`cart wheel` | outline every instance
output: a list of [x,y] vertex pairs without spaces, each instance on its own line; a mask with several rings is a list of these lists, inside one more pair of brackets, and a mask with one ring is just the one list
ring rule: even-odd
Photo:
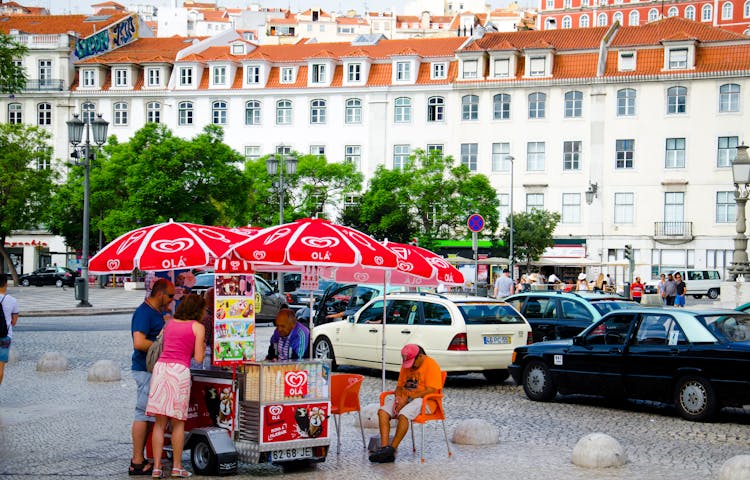
[[200,475],[218,475],[218,459],[212,450],[206,438],[201,438],[191,447],[191,460],[194,471]]

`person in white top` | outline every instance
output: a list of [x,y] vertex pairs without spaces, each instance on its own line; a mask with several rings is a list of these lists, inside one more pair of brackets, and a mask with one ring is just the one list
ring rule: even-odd
[[4,273],[0,273],[0,306],[3,310],[5,321],[7,328],[7,335],[0,338],[0,385],[3,381],[5,364],[9,361],[9,355],[12,333],[12,327],[16,325],[19,314],[19,310],[17,300],[7,293],[8,276]]
[[586,279],[586,274],[582,271],[578,276],[578,280],[576,284],[576,290],[579,291],[588,291],[589,289],[589,285]]
[[494,298],[503,298],[509,296],[513,293],[514,287],[514,281],[510,278],[510,274],[508,269],[504,269],[502,275],[498,276],[495,282],[494,289]]

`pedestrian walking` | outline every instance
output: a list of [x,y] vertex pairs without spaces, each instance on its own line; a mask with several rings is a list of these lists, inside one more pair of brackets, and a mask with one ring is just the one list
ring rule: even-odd
[[8,276],[4,273],[0,273],[0,295],[3,295],[0,299],[0,308],[2,308],[3,316],[0,321],[4,321],[5,326],[2,330],[4,334],[0,335],[0,384],[2,384],[5,366],[9,359],[10,345],[11,347],[12,328],[17,324],[19,313],[18,301],[12,296],[7,294]]
[[675,306],[680,307],[684,307],[686,299],[686,285],[682,278],[680,273],[675,273],[675,290],[676,288]]
[[630,296],[631,300],[641,303],[642,297],[644,290],[645,286],[641,281],[641,277],[636,277],[634,282],[630,285]]
[[666,275],[661,273],[659,282],[657,284],[657,292],[662,300],[662,303],[666,304],[666,294],[665,290],[666,284]]
[[514,287],[514,283],[510,276],[509,269],[504,269],[502,274],[496,279],[494,287],[494,298],[504,298],[511,295],[513,292]]
[[667,306],[674,306],[677,293],[676,285],[675,280],[672,274],[668,274],[667,279],[665,283],[664,289],[665,295],[665,301]]

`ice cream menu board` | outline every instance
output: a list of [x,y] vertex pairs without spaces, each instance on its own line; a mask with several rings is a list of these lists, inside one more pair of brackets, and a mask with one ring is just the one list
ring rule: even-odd
[[214,333],[213,358],[213,364],[225,365],[245,361],[253,361],[255,357],[255,287],[253,275],[249,273],[216,273],[215,278]]

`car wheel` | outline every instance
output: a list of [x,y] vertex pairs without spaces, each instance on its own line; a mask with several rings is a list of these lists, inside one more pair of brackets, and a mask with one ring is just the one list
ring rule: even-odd
[[325,359],[330,360],[332,370],[336,370],[337,366],[334,353],[333,348],[330,341],[327,337],[323,336],[316,339],[313,347],[314,357],[320,359]]
[[24,279],[21,281],[21,285],[25,287],[31,286],[30,285],[30,283],[28,279]]
[[705,378],[694,376],[688,376],[680,379],[677,384],[675,391],[675,406],[682,417],[691,421],[703,421],[709,419],[715,412],[717,406],[715,394],[712,385]]
[[557,391],[548,368],[544,362],[539,360],[533,360],[527,364],[524,370],[522,380],[524,390],[528,398],[535,401],[551,401],[556,395]]
[[191,447],[191,463],[196,474],[201,475],[218,475],[218,457],[212,450],[207,439],[201,438]]
[[719,289],[713,288],[708,291],[708,296],[713,300],[717,299],[719,296]]
[[56,279],[55,285],[58,289],[59,288],[63,287],[64,282],[60,279],[58,279],[57,281]]
[[693,298],[697,299],[701,299],[703,295],[693,295]]
[[506,369],[499,369],[495,370],[487,370],[483,372],[483,374],[489,384],[500,384],[504,382],[509,376],[509,371]]

